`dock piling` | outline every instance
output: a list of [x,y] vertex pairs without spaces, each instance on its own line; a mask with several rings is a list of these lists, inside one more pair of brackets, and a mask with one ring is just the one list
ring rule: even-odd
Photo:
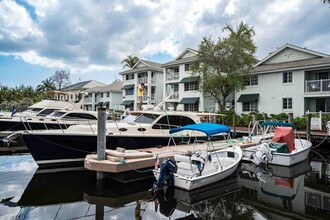
[[[97,160],[105,160],[106,139],[106,109],[104,108],[98,108],[98,117],[97,136]],[[104,178],[104,176],[103,172],[97,172],[97,180],[100,180]]]

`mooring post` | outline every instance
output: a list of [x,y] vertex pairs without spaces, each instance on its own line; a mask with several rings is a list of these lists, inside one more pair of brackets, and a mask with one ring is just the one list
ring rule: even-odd
[[288,123],[293,123],[293,113],[288,113]]
[[236,114],[234,111],[233,116],[233,138],[237,137],[236,136]]
[[307,120],[306,127],[307,135],[306,133],[307,137],[307,140],[310,140],[311,124],[311,115],[308,110],[307,115]]
[[[97,160],[105,160],[106,139],[106,109],[104,108],[98,108],[98,117],[97,136]],[[100,180],[104,178],[104,176],[103,172],[97,171],[97,180]]]
[[252,114],[252,118],[253,124],[252,122],[253,128],[252,126],[253,135],[252,133],[253,136],[257,135],[257,129],[256,131],[257,127],[256,129],[257,118],[257,114],[258,113],[254,112]]

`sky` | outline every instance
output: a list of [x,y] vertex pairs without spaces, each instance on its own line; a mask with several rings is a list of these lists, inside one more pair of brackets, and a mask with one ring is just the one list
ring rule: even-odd
[[69,0],[0,0],[0,86],[16,87],[22,85],[35,87],[51,76],[58,70],[70,71],[71,83],[89,80],[96,80],[109,85],[116,79],[122,79],[119,73],[125,70],[121,61],[129,55],[154,62],[163,63],[173,60],[187,48],[197,49],[203,37],[210,37],[214,40],[224,37],[228,34],[222,31],[225,26],[229,24],[235,27],[242,21],[254,29],[255,33],[253,40],[257,47],[256,58],[261,60],[271,52],[287,43],[324,53],[330,55],[330,4],[324,3],[320,0],[239,0]]

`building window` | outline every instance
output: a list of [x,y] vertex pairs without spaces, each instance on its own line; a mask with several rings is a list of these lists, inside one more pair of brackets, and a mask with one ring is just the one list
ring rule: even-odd
[[126,76],[126,80],[129,80],[134,79],[134,74],[127,74]]
[[286,109],[292,109],[292,98],[283,98],[283,107],[284,111]]
[[109,97],[110,96],[110,92],[108,92],[107,94],[106,92],[106,97]]
[[187,111],[198,111],[199,110],[198,106],[199,108],[199,102],[194,103],[196,104],[184,104],[184,110]]
[[283,83],[292,83],[292,72],[283,72]]
[[197,81],[193,82],[184,83],[184,91],[195,91],[199,89],[199,82]]
[[101,93],[100,96],[100,98],[103,98],[103,93]]
[[134,95],[134,88],[130,88],[132,89],[125,89],[125,94],[128,95]]
[[258,75],[252,75],[250,76],[245,76],[244,78],[245,86],[259,85],[258,84]]
[[243,111],[252,112],[257,112],[258,110],[258,102],[256,101],[252,102],[243,102]]
[[190,64],[185,64],[185,71],[190,71]]

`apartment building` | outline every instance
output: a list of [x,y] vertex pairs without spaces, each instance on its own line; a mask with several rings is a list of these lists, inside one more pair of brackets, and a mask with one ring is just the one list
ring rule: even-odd
[[191,65],[197,58],[197,51],[193,49],[187,48],[179,55],[172,61],[166,63],[162,65],[164,73],[164,89],[165,105],[165,109],[170,110],[198,111],[215,111],[215,104],[214,100],[209,97],[204,96],[199,90],[200,86],[200,78],[197,74],[193,74],[191,70]]
[[90,80],[86,81],[80,82],[64,87],[60,92],[62,92],[59,94],[57,99],[63,101],[68,101],[74,103],[75,103],[79,102],[82,97],[85,90],[98,86],[104,86],[105,84],[95,80]]
[[130,69],[119,73],[123,78],[122,97],[122,101],[121,106],[122,104],[123,109],[129,108],[132,110],[137,110],[137,89],[140,84],[144,83],[145,87],[144,88],[143,105],[157,105],[157,103],[163,99],[163,71],[159,63],[152,62],[144,60],[140,60]]
[[101,107],[105,107],[108,111],[115,110],[120,110],[122,109],[121,105],[122,99],[122,90],[121,90],[123,83],[121,80],[117,79],[112,83],[108,85],[95,87],[85,90],[84,95],[84,99],[82,105],[82,109],[87,110],[94,111]]
[[253,72],[246,77],[246,88],[235,94],[235,107],[238,114],[254,112],[264,112],[268,114],[293,113],[295,117],[301,117],[306,111],[315,112],[330,112],[330,56],[319,52],[289,44],[286,44],[270,54],[255,65]]

